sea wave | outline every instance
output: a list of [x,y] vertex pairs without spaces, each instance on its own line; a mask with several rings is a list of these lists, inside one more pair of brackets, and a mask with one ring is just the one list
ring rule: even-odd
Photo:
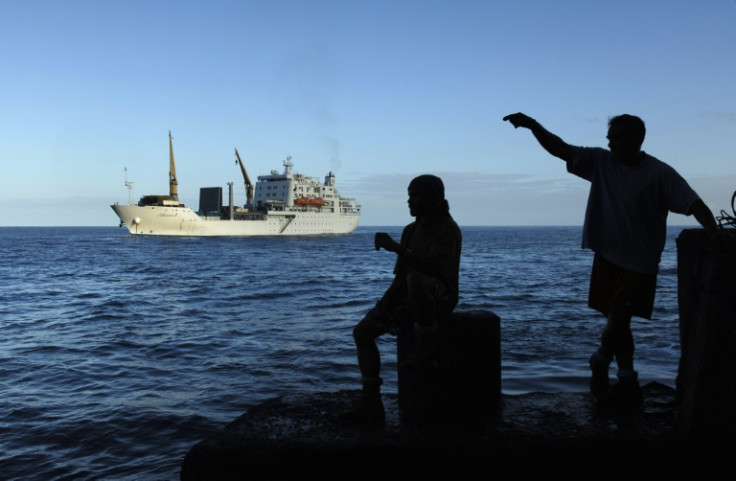
[[[359,378],[351,332],[354,324],[372,307],[391,281],[394,255],[373,249],[373,232],[383,230],[398,238],[402,229],[360,227],[353,235],[298,239],[282,238],[227,239],[133,237],[116,228],[0,228],[0,274],[6,282],[0,293],[3,335],[0,339],[0,428],[0,471],[5,479],[176,479],[184,454],[195,443],[260,402],[293,392],[319,392],[358,388]],[[591,254],[579,247],[580,228],[571,227],[464,227],[459,309],[494,311],[501,318],[502,390],[507,393],[587,390],[587,358],[596,347],[605,320],[586,307]],[[674,386],[679,354],[675,237],[680,230],[670,228],[652,321],[635,319],[636,361],[643,382],[654,380]],[[380,339],[386,392],[397,392],[395,338],[389,335]]]

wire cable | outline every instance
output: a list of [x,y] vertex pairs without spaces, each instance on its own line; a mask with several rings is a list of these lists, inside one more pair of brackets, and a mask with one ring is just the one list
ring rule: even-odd
[[723,210],[720,211],[720,215],[715,217],[718,222],[719,227],[728,226],[736,226],[736,190],[731,199],[731,204],[733,216],[729,214]]

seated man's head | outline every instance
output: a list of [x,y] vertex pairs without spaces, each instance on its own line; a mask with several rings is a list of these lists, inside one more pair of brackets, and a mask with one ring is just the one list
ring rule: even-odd
[[410,183],[408,187],[408,203],[411,215],[417,217],[435,216],[449,211],[449,207],[445,199],[444,185],[442,181],[439,177],[429,174],[425,174],[414,178]]

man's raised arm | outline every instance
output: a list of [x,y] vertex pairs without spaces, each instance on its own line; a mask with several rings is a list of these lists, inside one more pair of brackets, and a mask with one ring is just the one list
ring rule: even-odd
[[509,121],[515,128],[522,127],[530,129],[541,146],[552,155],[566,161],[572,158],[571,146],[564,142],[561,138],[547,130],[534,119],[522,113],[509,114],[502,119],[505,121]]

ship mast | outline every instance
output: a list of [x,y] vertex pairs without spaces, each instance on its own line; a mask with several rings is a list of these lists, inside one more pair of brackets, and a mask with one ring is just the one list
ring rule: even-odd
[[176,177],[175,163],[173,149],[173,143],[171,133],[169,130],[170,163],[169,179],[170,187],[170,195],[173,199],[178,201],[178,185]]
[[125,178],[125,185],[128,189],[129,193],[128,197],[129,199],[129,205],[132,205],[132,196],[133,182],[128,181],[127,168],[127,167],[124,168]]

